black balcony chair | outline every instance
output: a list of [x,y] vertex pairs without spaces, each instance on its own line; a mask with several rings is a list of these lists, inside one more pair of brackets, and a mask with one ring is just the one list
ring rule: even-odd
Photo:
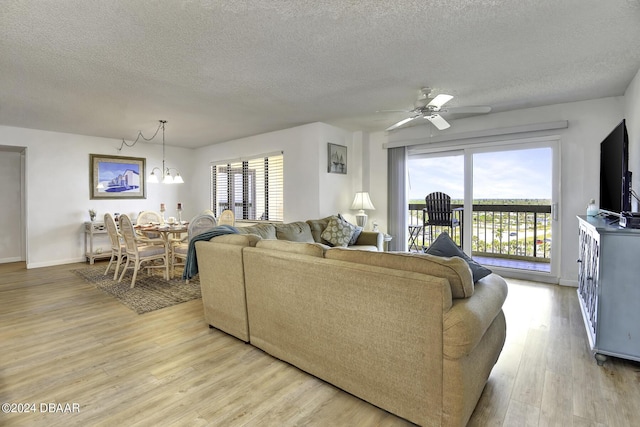
[[426,206],[423,211],[423,233],[427,226],[429,227],[429,237],[431,242],[434,237],[433,227],[448,228],[451,230],[450,236],[455,242],[455,230],[460,226],[460,222],[453,214],[451,206],[451,199],[449,195],[441,192],[433,192],[425,197]]

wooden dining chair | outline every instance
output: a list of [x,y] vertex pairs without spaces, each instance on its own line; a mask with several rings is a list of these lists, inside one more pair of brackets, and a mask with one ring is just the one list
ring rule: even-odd
[[112,264],[115,264],[115,268],[113,280],[116,280],[122,260],[126,255],[126,247],[118,230],[117,226],[113,217],[109,212],[104,215],[104,221],[111,244],[111,256],[108,265],[104,274],[107,275]]
[[[146,269],[157,268],[165,268],[165,277],[169,278],[169,268],[168,255],[164,245],[162,246],[151,244],[145,241],[140,241],[138,238],[130,218],[126,215],[121,215],[119,220],[120,224],[120,230],[125,242],[127,258],[126,262],[119,279],[121,282],[128,267],[133,269],[133,274],[130,288],[134,288],[137,274],[143,263],[148,263],[154,261],[161,261],[160,264],[145,265]],[[129,267],[130,262],[134,263]]]
[[[184,267],[188,252],[189,242],[196,236],[206,231],[210,230],[218,224],[212,211],[205,211],[192,219],[189,223],[187,237],[178,242],[172,246],[172,267],[182,266]],[[173,270],[171,272],[173,275]]]
[[151,211],[141,211],[136,220],[137,225],[144,225],[152,223],[156,225],[162,224],[162,217],[159,212]]
[[[153,211],[141,211],[138,216],[135,223],[139,226],[146,225],[150,224],[159,225],[163,224],[164,222],[160,213]],[[164,245],[164,241],[160,233],[156,232],[142,232],[138,231],[137,233],[140,239],[148,240],[148,243],[156,244],[160,244]]]
[[229,210],[226,210],[222,211],[219,218],[218,219],[218,225],[228,225],[235,226],[235,215],[233,211]]

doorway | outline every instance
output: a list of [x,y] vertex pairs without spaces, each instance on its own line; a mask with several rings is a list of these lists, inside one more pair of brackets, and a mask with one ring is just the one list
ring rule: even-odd
[[[454,150],[424,146],[412,148],[408,155],[408,168],[410,211],[410,225],[415,222],[426,195],[434,191],[441,191],[450,195],[452,206],[462,209],[461,224],[461,240],[455,239],[464,251],[475,259],[506,276],[529,278],[540,280],[540,275],[552,278],[557,274],[556,257],[559,253],[559,239],[552,238],[559,235],[557,216],[559,168],[557,140],[548,138],[516,141],[473,144]],[[423,246],[428,246],[430,239],[426,230]]]
[[0,146],[0,197],[3,201],[0,213],[0,263],[26,261],[25,188],[25,147]]

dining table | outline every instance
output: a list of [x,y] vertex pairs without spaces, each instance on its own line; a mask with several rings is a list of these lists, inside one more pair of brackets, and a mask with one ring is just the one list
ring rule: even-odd
[[162,224],[152,223],[136,225],[134,228],[147,237],[155,237],[155,235],[160,235],[165,247],[165,253],[168,265],[169,265],[169,278],[165,272],[165,279],[168,280],[173,276],[173,258],[171,255],[171,247],[173,243],[181,238],[183,234],[188,232],[188,222],[182,221],[183,222],[168,224],[169,223]]

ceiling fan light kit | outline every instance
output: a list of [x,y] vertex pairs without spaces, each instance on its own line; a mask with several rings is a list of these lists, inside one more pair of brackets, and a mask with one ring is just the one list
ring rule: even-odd
[[[427,120],[439,130],[447,129],[451,125],[438,113],[455,113],[457,109],[451,108],[443,111],[442,107],[452,99],[453,95],[443,94],[439,94],[433,97],[431,88],[425,87],[418,91],[418,95],[414,105],[414,109],[407,112],[414,114],[412,116],[404,119],[388,127],[385,131],[390,131],[396,129],[405,124],[419,118],[423,118]],[[460,113],[471,114],[485,114],[491,111],[491,106],[481,106],[477,107],[462,107],[458,109]]]

